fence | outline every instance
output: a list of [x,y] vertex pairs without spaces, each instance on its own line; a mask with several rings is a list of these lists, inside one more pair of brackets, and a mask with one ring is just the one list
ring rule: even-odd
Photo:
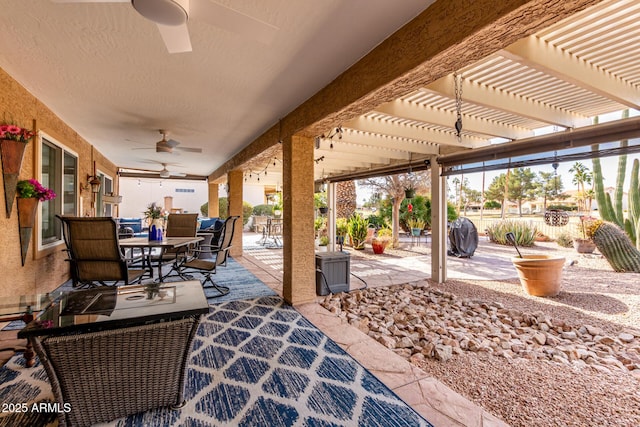
[[[545,223],[542,218],[521,217],[507,217],[506,219],[525,222],[535,226],[539,232],[555,240],[561,233],[566,232],[573,234],[578,230],[578,226],[580,223],[579,218],[575,217],[571,217],[569,223],[563,226],[551,226]],[[478,217],[474,216],[472,217],[468,217],[475,225],[479,233],[484,234],[486,229],[488,228],[490,224],[501,221],[503,219],[494,217],[481,219]]]

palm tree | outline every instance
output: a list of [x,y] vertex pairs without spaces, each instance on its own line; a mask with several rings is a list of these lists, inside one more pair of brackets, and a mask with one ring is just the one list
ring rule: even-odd
[[585,188],[585,184],[591,184],[592,180],[592,175],[590,170],[586,166],[579,162],[576,162],[569,171],[574,174],[573,178],[572,183],[577,186],[578,193],[577,198],[579,205],[579,210],[584,210]]

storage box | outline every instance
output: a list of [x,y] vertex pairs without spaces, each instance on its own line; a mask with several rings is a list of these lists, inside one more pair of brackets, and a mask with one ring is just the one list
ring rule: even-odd
[[346,252],[325,252],[316,254],[316,293],[321,296],[331,293],[336,293],[349,291],[350,283],[350,254]]

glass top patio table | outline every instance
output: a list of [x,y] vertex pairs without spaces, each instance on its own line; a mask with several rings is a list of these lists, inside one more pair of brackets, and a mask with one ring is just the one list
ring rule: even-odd
[[53,291],[55,292],[27,295],[18,295],[3,297],[0,301],[0,317],[2,318],[14,315],[19,316],[41,311],[47,308],[56,298],[63,293],[60,291]]
[[199,281],[189,281],[113,287],[103,287],[67,292],[54,302],[35,320],[31,322],[17,334],[20,339],[32,336],[60,334],[70,332],[86,332],[130,326],[142,325],[159,321],[169,321],[185,317],[208,313],[209,309],[206,297]]
[[[143,255],[152,272],[151,259],[151,249],[159,248],[162,252],[166,249],[174,249],[183,247],[198,243],[205,239],[201,236],[195,236],[193,237],[167,237],[162,240],[150,240],[145,237],[123,239],[119,241],[120,247],[124,249],[140,249],[143,251]],[[162,261],[159,257],[157,264],[158,274],[158,278],[162,278]],[[148,253],[145,252],[146,249],[150,249]]]

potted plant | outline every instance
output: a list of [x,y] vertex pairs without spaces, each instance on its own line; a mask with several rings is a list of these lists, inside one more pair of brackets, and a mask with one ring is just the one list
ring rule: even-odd
[[592,218],[581,215],[580,218],[580,224],[578,225],[579,237],[573,237],[573,246],[575,250],[579,253],[591,253],[595,250],[596,246],[592,239],[589,238],[586,231],[587,223],[593,220]]
[[320,214],[325,215],[328,213],[328,208],[326,199],[326,195],[325,191],[320,193],[315,193],[314,196],[314,203],[315,207],[319,210]]
[[348,222],[346,218],[337,218],[336,221],[336,243],[342,246],[345,242],[345,237],[347,236],[348,232]]
[[378,231],[376,236],[372,240],[372,246],[374,254],[383,254],[386,248],[392,239],[392,230],[387,227],[383,227]]
[[517,272],[522,287],[525,292],[534,296],[554,296],[558,294],[560,290],[562,281],[562,273],[565,262],[565,258],[560,256],[536,254],[532,255],[522,255],[518,249],[518,239],[513,232],[507,232],[504,236],[505,240],[513,245],[518,253],[518,257],[513,257],[512,261]]
[[327,235],[321,235],[319,239],[319,251],[324,252],[325,252],[328,250],[329,238]]
[[405,198],[408,199],[412,199],[414,196],[415,198],[415,189],[412,182],[406,187],[404,188],[405,194]]
[[416,237],[420,236],[425,226],[425,221],[419,218],[411,218],[407,223],[407,224],[411,231],[412,236]]
[[18,177],[21,169],[22,160],[26,146],[30,140],[35,136],[35,133],[25,128],[20,127],[13,124],[2,124],[0,127],[0,158],[2,163],[3,175],[3,181],[5,193],[6,218],[10,217],[17,188]]
[[363,250],[365,243],[368,230],[368,222],[362,215],[358,214],[354,214],[348,221],[348,233],[351,239],[352,244],[354,249],[359,250]]
[[277,192],[272,196],[273,204],[273,215],[277,218],[281,217],[282,213],[282,194],[281,192]]
[[36,214],[38,203],[42,201],[52,200],[57,196],[54,191],[41,185],[37,180],[33,179],[18,181],[15,190],[17,194],[17,206],[19,227],[21,247],[22,265],[24,266],[33,228],[35,223]]
[[163,226],[162,211],[160,207],[154,202],[147,206],[147,209],[144,213],[144,215],[147,220],[149,227],[149,231],[148,236],[151,241],[163,240]]

